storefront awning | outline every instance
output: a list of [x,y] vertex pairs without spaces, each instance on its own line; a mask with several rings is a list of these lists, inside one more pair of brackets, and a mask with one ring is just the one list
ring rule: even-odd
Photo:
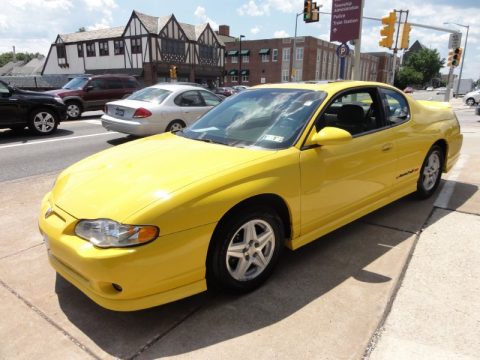
[[260,48],[259,54],[262,55],[268,55],[270,53],[270,49],[266,48],[262,48],[261,50]]
[[227,56],[238,56],[238,51],[236,50],[231,50],[227,52]]
[[244,49],[246,50],[242,50],[240,53],[240,55],[245,56],[250,54],[250,50]]
[[249,75],[249,70],[245,69],[246,70],[241,70],[241,75]]
[[233,69],[229,71],[228,74],[229,75],[233,76],[238,75],[238,70]]

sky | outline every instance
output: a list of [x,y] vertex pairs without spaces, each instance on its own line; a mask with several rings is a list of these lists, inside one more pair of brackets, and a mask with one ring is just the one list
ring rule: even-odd
[[[11,51],[14,44],[17,52],[39,52],[46,55],[50,46],[58,34],[72,33],[84,26],[87,30],[126,25],[133,9],[154,16],[165,16],[174,14],[178,21],[195,25],[209,22],[215,30],[222,24],[230,26],[231,36],[245,35],[247,40],[294,36],[296,14],[303,11],[303,0],[183,0],[179,1],[165,0],[1,0],[2,9],[0,13],[0,53]],[[364,16],[378,18],[385,16],[392,10],[409,10],[409,22],[459,30],[463,32],[462,46],[464,46],[466,28],[460,26],[443,24],[447,22],[470,26],[462,78],[472,78],[476,80],[480,78],[480,0],[364,0]],[[413,27],[410,36],[410,45],[417,39],[428,48],[437,49],[443,58],[448,57],[448,33],[444,32]],[[298,17],[298,25],[297,36],[312,36],[329,41],[330,37],[330,15],[321,14],[319,23],[304,24],[302,17]],[[377,21],[364,19],[362,26],[362,52],[383,51],[391,51],[378,46],[381,23]],[[321,11],[330,13],[332,0],[317,0],[317,4],[322,5]],[[445,68],[440,72],[445,73],[449,70]],[[454,71],[458,75],[459,67]]]

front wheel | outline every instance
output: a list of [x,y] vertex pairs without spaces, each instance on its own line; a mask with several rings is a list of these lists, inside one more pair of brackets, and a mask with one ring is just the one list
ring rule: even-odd
[[45,109],[37,109],[31,112],[29,123],[28,126],[30,130],[34,133],[38,135],[48,135],[52,133],[57,129],[59,122],[56,113],[49,109]]
[[429,197],[435,192],[438,187],[440,183],[444,160],[443,150],[437,145],[434,145],[429,151],[424,161],[421,169],[419,178],[417,184],[417,196],[422,199],[425,199]]
[[228,291],[240,293],[251,291],[260,286],[271,274],[284,246],[284,232],[281,219],[271,209],[265,209],[248,214],[248,209],[245,214],[239,212],[220,225],[213,237],[207,267],[208,279],[209,283]]
[[184,122],[181,120],[172,120],[168,125],[166,129],[166,132],[176,132],[182,130],[186,126]]

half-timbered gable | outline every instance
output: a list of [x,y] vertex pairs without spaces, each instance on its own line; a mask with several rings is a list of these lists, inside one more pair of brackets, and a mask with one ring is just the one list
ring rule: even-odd
[[178,81],[185,81],[210,82],[219,80],[223,73],[224,45],[219,39],[208,24],[194,25],[179,23],[173,14],[165,17],[156,17],[133,11],[126,25],[121,27],[80,32],[58,35],[51,47],[42,73],[47,74],[112,73],[126,73],[143,77],[146,84],[169,80],[171,69],[175,66]]
[[195,49],[196,62],[202,65],[223,66],[223,59],[224,45],[220,42],[215,33],[211,28],[209,24],[204,24],[202,25],[196,26],[197,39]]

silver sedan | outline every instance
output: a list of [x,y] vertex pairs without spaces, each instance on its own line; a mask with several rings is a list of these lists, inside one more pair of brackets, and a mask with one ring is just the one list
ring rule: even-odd
[[189,125],[210,109],[222,101],[221,99],[211,92],[202,88],[188,85],[174,84],[159,84],[137,91],[125,99],[107,103],[104,110],[105,114],[102,117],[102,126],[108,130],[139,136],[144,136],[171,131],[177,131]]

